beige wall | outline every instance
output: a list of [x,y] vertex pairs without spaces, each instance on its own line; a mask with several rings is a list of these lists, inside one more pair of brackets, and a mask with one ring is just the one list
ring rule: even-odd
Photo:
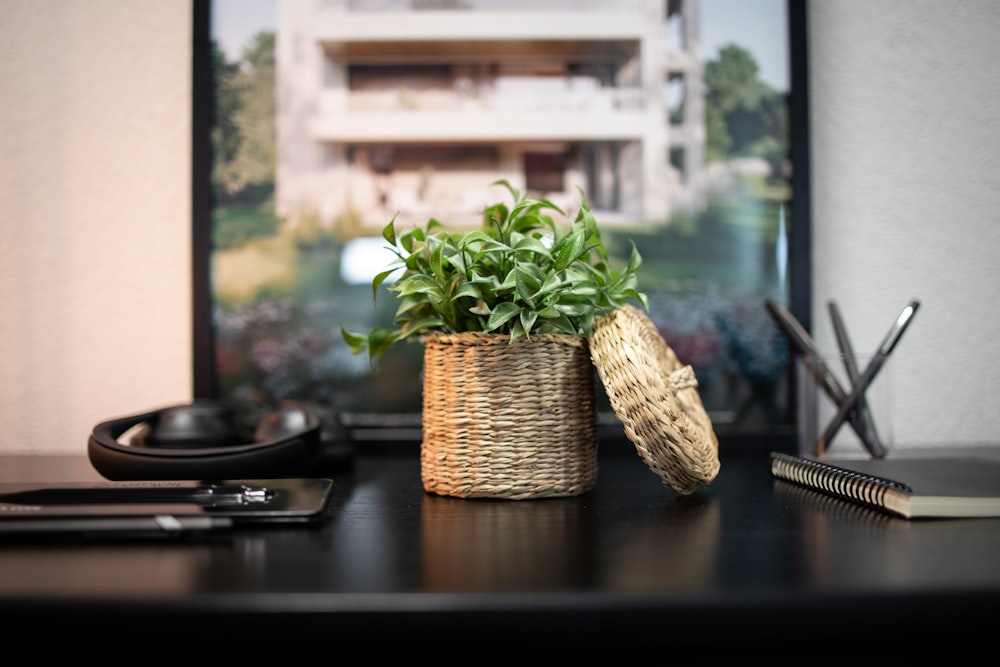
[[186,0],[0,0],[0,235],[0,434],[0,450],[84,451],[92,425],[108,417],[191,399],[190,231],[190,2]]
[[[86,438],[96,421],[191,398],[189,179],[190,8],[188,0],[0,0],[0,287],[4,312],[0,324],[0,450],[85,451]],[[1000,310],[994,304],[1000,246],[1000,135],[994,128],[1000,113],[1000,82],[994,65],[1000,54],[1000,4],[989,0],[830,0],[809,3],[812,56],[815,334],[823,348],[834,349],[825,302],[837,298],[859,349],[874,349],[906,300],[917,296],[923,303],[893,362],[894,428],[900,446],[1000,444],[1000,390],[994,376],[1000,366]]]

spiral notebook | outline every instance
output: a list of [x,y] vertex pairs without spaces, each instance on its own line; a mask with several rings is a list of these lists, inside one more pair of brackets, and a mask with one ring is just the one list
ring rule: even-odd
[[773,477],[785,480],[907,519],[932,518],[1000,517],[1000,461],[986,458],[960,457],[951,458],[937,457],[869,459],[822,459],[773,451],[770,456],[770,469]]

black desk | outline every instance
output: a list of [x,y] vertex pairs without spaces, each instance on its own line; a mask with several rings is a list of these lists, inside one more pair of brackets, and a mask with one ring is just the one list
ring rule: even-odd
[[[663,487],[632,450],[603,448],[597,489],[579,498],[520,501],[459,500],[424,494],[416,455],[359,456],[351,470],[332,475],[337,485],[328,517],[317,526],[241,529],[225,537],[189,543],[0,546],[0,622],[7,647],[45,627],[54,638],[84,641],[105,651],[142,641],[162,658],[165,650],[219,638],[231,656],[239,649],[252,656],[268,645],[333,650],[356,643],[383,650],[403,648],[431,660],[478,661],[467,646],[487,657],[545,642],[562,655],[584,655],[602,645],[658,648],[666,656],[683,646],[710,655],[729,640],[768,653],[797,642],[842,636],[828,647],[856,651],[859,642],[871,640],[894,652],[902,640],[908,648],[968,649],[991,642],[1000,602],[1000,519],[910,522],[890,518],[771,480],[764,456],[723,456],[721,473],[712,485],[692,496],[680,497]],[[0,480],[100,480],[85,457],[1,456]]]

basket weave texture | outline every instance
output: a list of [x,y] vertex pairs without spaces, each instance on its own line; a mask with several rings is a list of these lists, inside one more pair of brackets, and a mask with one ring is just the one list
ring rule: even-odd
[[426,492],[464,498],[526,499],[582,495],[594,487],[597,477],[597,425],[594,369],[586,337],[554,334],[537,334],[511,342],[508,335],[469,332],[454,334],[433,334],[425,338],[422,418],[421,475]]
[[700,486],[711,482],[719,473],[718,443],[711,421],[701,401],[694,372],[690,366],[682,364],[646,314],[634,306],[626,305],[596,319],[589,336],[591,354],[614,411],[640,456],[665,485],[682,494],[690,494]]

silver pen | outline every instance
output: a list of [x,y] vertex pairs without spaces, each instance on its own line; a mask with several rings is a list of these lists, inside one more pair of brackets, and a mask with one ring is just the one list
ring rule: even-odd
[[125,484],[110,486],[87,485],[38,488],[0,494],[0,502],[21,504],[52,505],[135,504],[169,504],[173,503],[196,504],[204,506],[241,505],[267,501],[273,492],[267,488],[242,485],[208,484],[191,487],[179,486],[146,486]]
[[148,516],[86,517],[54,517],[20,518],[0,522],[0,542],[24,540],[30,541],[68,539],[107,539],[111,540],[180,539],[214,535],[229,532],[233,526],[232,518],[211,516],[178,516],[166,514],[157,514]]

